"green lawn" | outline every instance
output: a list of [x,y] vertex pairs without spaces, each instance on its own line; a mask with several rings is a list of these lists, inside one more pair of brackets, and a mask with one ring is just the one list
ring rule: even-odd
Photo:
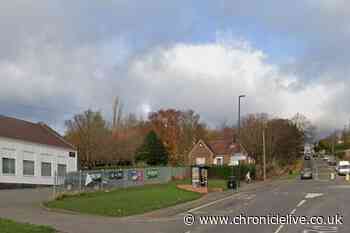
[[208,185],[209,189],[212,188],[222,188],[223,190],[227,190],[227,180],[219,179],[209,179],[208,181]]
[[174,205],[199,198],[201,195],[197,193],[187,191],[178,189],[176,187],[177,182],[171,182],[167,184],[149,185],[139,187],[135,187],[123,189],[119,189],[108,192],[103,192],[85,193],[75,196],[67,197],[47,203],[47,207],[69,210],[83,213],[106,216],[114,216],[118,217],[139,214],[158,209]]
[[52,233],[56,232],[53,228],[45,226],[40,226],[29,224],[18,223],[11,220],[0,219],[0,232],[3,233]]

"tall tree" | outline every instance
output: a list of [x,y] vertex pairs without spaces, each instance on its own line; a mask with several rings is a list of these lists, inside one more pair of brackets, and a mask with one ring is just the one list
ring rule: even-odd
[[295,126],[299,129],[299,131],[303,132],[305,142],[310,143],[314,143],[316,136],[316,128],[307,118],[307,117],[299,113],[297,113],[291,120]]
[[170,154],[169,161],[172,165],[177,165],[185,163],[185,156],[196,141],[201,138],[205,137],[206,131],[206,126],[202,123],[200,123],[200,116],[192,110],[185,111],[181,111],[173,109],[166,109],[151,113],[149,117],[149,122],[152,128],[160,137],[163,141]]
[[274,170],[289,164],[293,164],[300,156],[300,151],[302,150],[304,143],[304,134],[293,122],[287,119],[271,119],[265,114],[253,114],[244,118],[242,122],[241,135],[241,139],[240,141],[251,156],[256,160],[257,164],[262,165],[263,143],[262,137],[264,130],[265,132],[266,160],[267,166],[270,170]]
[[110,149],[106,146],[109,144],[110,134],[109,128],[107,122],[103,118],[100,112],[95,112],[91,110],[88,110],[80,114],[75,115],[71,120],[66,121],[66,131],[65,136],[68,141],[77,146],[79,153],[80,162],[84,166],[92,166],[92,163],[96,161],[101,160],[110,159],[106,157],[110,154],[105,150]]
[[138,150],[135,157],[136,162],[144,162],[149,165],[166,165],[168,162],[168,153],[161,140],[153,130],[149,132],[145,138],[144,142]]
[[185,162],[184,159],[190,150],[196,142],[200,139],[205,139],[206,137],[206,125],[200,122],[200,115],[196,113],[192,110],[189,110],[181,112],[179,122],[180,131],[180,135],[178,147],[178,152],[181,156],[181,162]]
[[119,160],[133,162],[135,154],[137,150],[142,144],[146,134],[150,131],[149,126],[147,123],[136,118],[135,114],[129,114],[126,118],[122,120],[121,126],[117,132],[113,134],[113,136],[115,143],[115,152]]
[[179,140],[180,140],[180,130],[179,123],[181,112],[177,110],[173,109],[169,109],[165,110],[159,110],[158,112],[150,113],[149,120],[152,126],[152,129],[163,139],[164,143],[171,155],[170,159],[172,163],[177,160]]

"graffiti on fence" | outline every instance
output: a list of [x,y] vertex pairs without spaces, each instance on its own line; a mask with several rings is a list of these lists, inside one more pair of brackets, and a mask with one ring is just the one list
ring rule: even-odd
[[129,170],[128,173],[128,179],[132,181],[143,181],[144,179],[144,175],[142,170]]
[[109,171],[109,176],[108,176],[110,180],[120,180],[124,178],[124,174],[123,170],[119,169],[121,170]]
[[89,173],[86,175],[85,186],[87,186],[92,183],[101,183],[102,181],[102,174],[100,173],[95,173],[91,174]]
[[155,168],[149,168],[145,170],[147,179],[154,179],[159,177],[159,169]]

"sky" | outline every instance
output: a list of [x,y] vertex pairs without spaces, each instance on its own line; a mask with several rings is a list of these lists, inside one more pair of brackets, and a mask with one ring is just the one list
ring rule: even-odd
[[76,1],[60,0],[43,1],[27,0],[14,0],[0,2],[0,114],[35,121],[42,121],[63,132],[65,120],[87,109],[101,111],[107,118],[111,116],[113,99],[117,96],[122,100],[125,112],[131,112],[143,116],[162,108],[193,109],[210,125],[215,127],[225,122],[237,122],[237,97],[241,94],[247,95],[242,101],[242,114],[262,112],[278,117],[290,118],[298,112],[310,119],[320,132],[331,132],[335,128],[341,129],[350,122],[350,105],[346,104],[350,97],[349,87],[350,59],[350,2],[338,0],[319,0],[289,1],[268,0],[264,1],[234,0],[169,1],[159,0],[140,1],[130,0]]

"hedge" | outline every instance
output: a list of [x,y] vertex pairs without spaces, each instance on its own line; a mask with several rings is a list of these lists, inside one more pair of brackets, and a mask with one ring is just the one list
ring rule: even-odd
[[239,173],[241,178],[239,179],[244,180],[246,175],[248,171],[250,171],[250,175],[252,179],[255,179],[256,175],[256,170],[255,165],[251,164],[243,164],[239,166],[234,166],[232,169],[232,166],[215,166],[209,167],[208,172],[208,176],[209,178],[218,179],[228,179],[228,177],[233,175],[237,177]]

